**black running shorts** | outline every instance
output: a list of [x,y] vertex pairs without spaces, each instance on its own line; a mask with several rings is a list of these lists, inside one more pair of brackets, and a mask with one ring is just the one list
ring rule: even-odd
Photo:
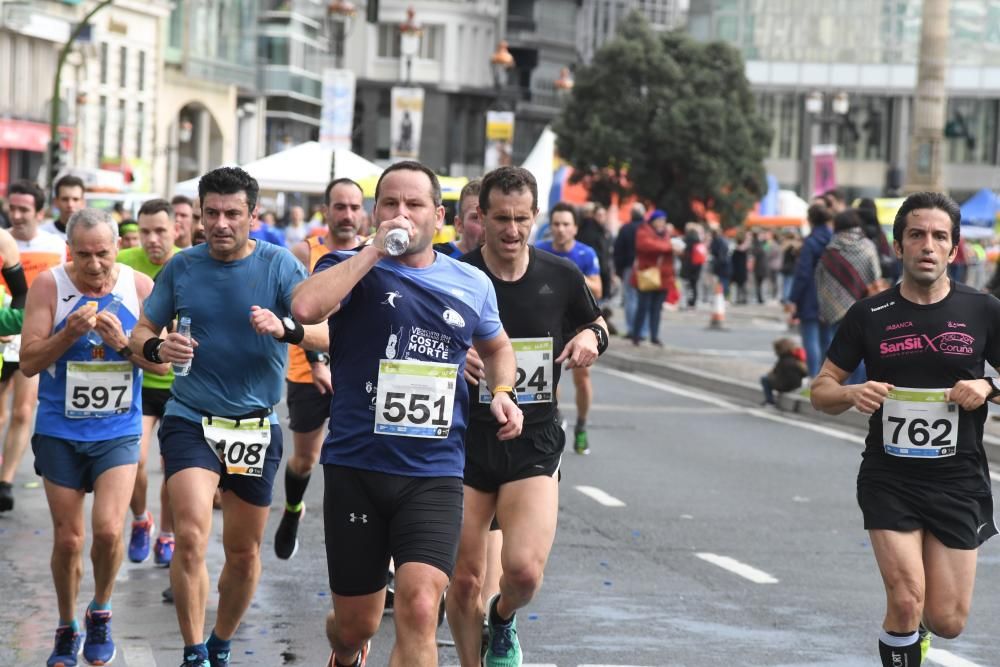
[[323,394],[311,383],[301,383],[286,381],[287,392],[286,397],[289,419],[289,429],[296,433],[309,433],[322,427],[330,414],[331,398],[329,394]]
[[142,412],[143,416],[151,416],[162,420],[164,416],[165,406],[171,395],[170,389],[146,387],[142,387]]
[[912,481],[878,479],[878,483],[870,480],[858,484],[857,499],[864,516],[865,530],[879,529],[908,532],[920,529],[926,529],[948,548],[968,550],[975,549],[998,532],[993,517],[992,495],[977,495],[959,494]]
[[330,588],[335,595],[352,596],[373,594],[386,586],[390,555],[397,569],[406,562],[419,562],[438,568],[450,578],[455,565],[463,513],[463,488],[461,479],[454,477],[407,477],[333,465],[324,465],[324,517],[328,572]]
[[2,367],[0,370],[0,384],[5,383],[11,379],[16,371],[19,370],[19,362],[13,361],[4,361]]
[[496,492],[502,484],[537,476],[557,476],[565,443],[565,434],[559,422],[555,420],[541,424],[526,425],[519,437],[506,441],[498,440],[496,432],[498,427],[492,423],[473,421],[466,431],[466,461],[464,471],[464,483],[470,487],[486,493]]

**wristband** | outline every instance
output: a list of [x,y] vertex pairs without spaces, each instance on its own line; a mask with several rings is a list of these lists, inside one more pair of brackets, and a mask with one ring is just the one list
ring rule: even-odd
[[600,356],[607,350],[609,343],[608,335],[604,328],[595,323],[591,323],[582,328],[581,331],[587,329],[593,331],[597,339],[598,353]]
[[310,364],[317,363],[322,363],[326,364],[329,363],[329,356],[327,353],[309,350],[305,350],[305,357]]
[[127,343],[123,347],[115,351],[119,354],[119,355],[126,359],[130,358],[133,354],[133,352]]
[[164,363],[159,353],[160,347],[164,342],[163,339],[154,337],[154,338],[147,339],[143,345],[143,357],[147,360],[153,363]]
[[495,396],[500,393],[507,393],[516,406],[518,402],[517,395],[513,387],[504,385],[498,385],[493,388],[492,392],[492,396],[496,397]]
[[283,335],[277,341],[292,344],[299,344],[303,339],[305,334],[303,325],[290,317],[283,317],[281,321],[285,331]]
[[3,278],[7,285],[12,298],[10,308],[15,309],[24,309],[28,287],[22,264],[19,262],[13,266],[0,270]]

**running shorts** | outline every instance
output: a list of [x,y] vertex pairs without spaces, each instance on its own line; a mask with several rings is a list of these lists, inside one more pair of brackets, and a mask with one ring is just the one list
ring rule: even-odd
[[309,433],[322,427],[330,414],[331,398],[329,394],[324,395],[311,383],[301,383],[286,381],[286,402],[289,418],[289,429],[296,433]]
[[541,424],[525,425],[520,436],[511,440],[502,441],[497,438],[495,424],[476,421],[471,422],[466,433],[466,461],[464,471],[464,483],[472,488],[487,493],[496,492],[502,484],[537,476],[557,477],[565,444],[565,433],[557,420]]

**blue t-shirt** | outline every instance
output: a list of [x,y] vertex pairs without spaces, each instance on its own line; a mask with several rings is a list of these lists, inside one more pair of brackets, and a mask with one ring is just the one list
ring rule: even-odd
[[600,275],[600,265],[596,252],[589,246],[578,241],[574,241],[573,245],[569,251],[559,251],[554,248],[552,240],[543,240],[535,244],[536,249],[537,248],[569,260],[575,264],[585,276],[593,276]]
[[[366,470],[417,477],[462,477],[464,469],[464,437],[468,414],[468,387],[462,377],[466,354],[474,339],[490,340],[502,332],[495,291],[487,276],[477,269],[437,253],[433,265],[420,269],[411,268],[391,259],[383,259],[366,274],[341,304],[341,309],[329,319],[332,373],[335,390],[332,396],[328,435],[322,449],[321,462]],[[443,438],[421,438],[374,432],[377,404],[380,359],[423,361],[456,364],[454,405],[448,435]],[[316,274],[354,256],[354,250],[327,254],[316,264]]]
[[248,237],[251,239],[268,242],[281,247],[286,247],[285,236],[265,222],[261,222],[259,228],[250,232]]
[[[292,291],[307,275],[304,267],[288,250],[268,243],[257,242],[251,254],[240,260],[225,262],[212,259],[207,244],[200,244],[174,256],[157,277],[152,294],[145,302],[144,313],[154,325],[163,326],[178,316],[191,317],[192,337],[198,342],[189,375],[176,377],[172,389],[172,399],[166,404],[165,414],[200,422],[204,413],[226,417],[238,416],[274,406],[281,398],[288,354],[286,346],[271,336],[256,333],[250,323],[250,308],[254,305],[270,310],[279,317],[290,316]],[[277,417],[272,413],[270,423],[277,423]]]

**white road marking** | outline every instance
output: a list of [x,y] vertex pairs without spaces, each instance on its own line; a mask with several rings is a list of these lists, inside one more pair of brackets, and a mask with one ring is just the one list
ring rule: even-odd
[[124,656],[129,667],[158,667],[150,644],[146,643],[127,643],[120,645],[122,655]]
[[932,662],[948,667],[980,667],[978,664],[955,655],[945,650],[930,648],[927,655],[927,659]]
[[990,477],[995,481],[1000,482],[1000,474],[991,471],[990,473]]
[[579,485],[574,487],[575,489],[599,503],[608,507],[625,507],[626,503],[598,488],[590,486]]
[[759,584],[771,584],[778,583],[778,579],[763,571],[729,557],[706,552],[701,552],[694,554],[699,558],[737,575]]

